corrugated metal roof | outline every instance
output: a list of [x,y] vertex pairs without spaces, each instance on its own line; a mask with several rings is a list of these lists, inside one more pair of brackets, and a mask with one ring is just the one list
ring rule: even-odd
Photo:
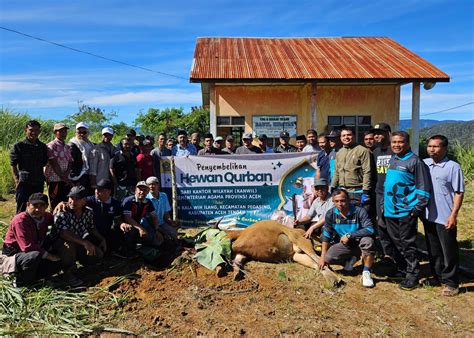
[[430,63],[393,40],[385,37],[350,37],[346,38],[198,38],[196,45],[190,78],[191,82],[226,81],[290,81],[307,80],[328,82],[349,81],[397,81],[401,82],[420,81],[438,81],[445,82],[449,81],[449,76]]

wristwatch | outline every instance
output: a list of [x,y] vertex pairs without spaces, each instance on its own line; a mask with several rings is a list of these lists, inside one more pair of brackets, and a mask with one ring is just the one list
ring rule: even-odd
[[346,233],[345,237],[346,236],[350,241],[351,237],[351,234],[350,233]]

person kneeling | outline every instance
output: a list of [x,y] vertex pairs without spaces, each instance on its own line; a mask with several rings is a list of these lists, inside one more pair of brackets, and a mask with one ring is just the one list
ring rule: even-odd
[[[54,243],[54,247],[57,251],[61,259],[65,273],[65,282],[72,286],[78,286],[84,283],[73,274],[76,267],[76,259],[84,266],[96,264],[102,259],[107,248],[105,239],[97,230],[94,225],[93,216],[93,210],[86,206],[87,200],[87,190],[81,186],[74,186],[68,195],[68,204],[66,208],[55,215],[55,222],[54,231],[59,234],[59,239]],[[72,267],[67,270],[66,267]]]
[[126,228],[120,227],[124,232],[125,242],[129,253],[134,251],[143,244],[155,247],[160,246],[164,240],[163,236],[159,230],[159,225],[156,212],[152,202],[146,197],[150,190],[145,181],[141,181],[137,183],[135,190],[135,194],[124,199],[122,206],[123,216],[123,220],[127,226]]
[[[10,270],[16,274],[15,285],[19,287],[27,286],[39,280],[53,275],[61,270],[60,258],[51,252],[47,234],[48,226],[53,224],[53,217],[50,213],[46,212],[48,205],[48,197],[41,193],[34,193],[29,198],[26,207],[26,211],[18,213],[13,219],[7,231],[3,245],[2,256],[15,258]],[[6,264],[8,259],[1,260]]]
[[354,265],[361,253],[364,265],[362,275],[362,285],[369,288],[374,287],[374,283],[370,271],[374,261],[374,241],[373,239],[374,229],[370,219],[366,211],[362,208],[351,205],[348,193],[344,190],[338,189],[333,192],[332,199],[335,206],[327,212],[321,238],[322,244],[322,250],[320,260],[320,267],[322,268],[326,265],[334,264],[343,265],[345,271],[352,271]]

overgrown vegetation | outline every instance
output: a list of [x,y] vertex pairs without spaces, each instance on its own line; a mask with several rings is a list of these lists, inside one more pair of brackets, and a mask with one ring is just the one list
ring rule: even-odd
[[118,303],[113,294],[99,288],[90,288],[85,292],[81,293],[54,289],[50,287],[44,287],[36,289],[20,289],[13,287],[10,280],[0,277],[0,323],[0,335],[36,335],[47,334],[78,335],[98,333],[104,331],[117,331],[103,326],[109,321],[113,313],[109,311],[101,311],[105,308],[115,307]]

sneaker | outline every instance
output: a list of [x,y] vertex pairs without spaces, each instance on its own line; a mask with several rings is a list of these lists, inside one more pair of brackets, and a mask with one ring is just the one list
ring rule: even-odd
[[443,289],[441,291],[441,295],[444,296],[449,297],[454,296],[459,294],[459,287],[453,287],[446,285],[445,285]]
[[399,284],[400,289],[407,291],[410,291],[418,287],[419,285],[418,280],[416,279],[405,279]]
[[367,288],[371,288],[375,286],[373,279],[372,279],[370,271],[363,271],[361,281],[362,279],[362,285]]
[[82,285],[83,283],[83,281],[75,276],[72,272],[65,272],[62,278],[63,282],[69,286],[74,287],[78,287]]
[[353,266],[357,260],[357,258],[356,256],[352,256],[348,261],[346,261],[344,268],[345,271],[348,272],[352,271],[354,268],[354,266]]

